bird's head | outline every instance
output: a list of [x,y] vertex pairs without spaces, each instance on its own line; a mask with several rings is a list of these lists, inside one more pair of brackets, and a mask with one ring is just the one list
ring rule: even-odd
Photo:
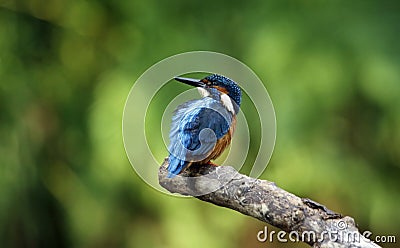
[[[233,107],[234,113],[238,113],[241,102],[241,90],[239,86],[232,80],[224,76],[213,74],[201,79],[195,79],[179,77],[175,77],[175,80],[184,83],[197,87],[198,87],[200,93],[204,96],[210,96],[214,95],[214,92],[218,92],[221,96],[221,100],[225,105],[229,105],[229,101],[234,100],[230,103]],[[223,96],[225,95],[229,96],[230,99],[227,99]]]

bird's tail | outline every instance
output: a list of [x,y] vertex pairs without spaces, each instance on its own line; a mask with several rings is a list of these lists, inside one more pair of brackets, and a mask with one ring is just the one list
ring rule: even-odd
[[189,162],[181,160],[170,154],[169,157],[169,164],[167,170],[168,168],[168,178],[172,178],[179,174],[188,164]]

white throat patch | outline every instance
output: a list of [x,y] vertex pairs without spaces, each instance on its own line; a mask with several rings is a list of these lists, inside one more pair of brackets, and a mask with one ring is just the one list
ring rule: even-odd
[[231,98],[226,94],[221,94],[221,101],[222,103],[228,111],[229,111],[233,114],[235,114],[234,106]]
[[[227,94],[221,93],[221,101],[224,106],[227,110],[233,114],[235,114],[234,106],[232,100]],[[202,97],[206,97],[210,96],[210,92],[205,89],[201,87],[197,87],[198,91]]]
[[201,87],[197,87],[198,91],[202,97],[206,97],[210,95],[210,92],[209,92],[205,89]]

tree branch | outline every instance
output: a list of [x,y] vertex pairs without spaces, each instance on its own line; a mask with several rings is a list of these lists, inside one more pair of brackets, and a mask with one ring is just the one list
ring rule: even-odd
[[233,168],[229,166],[219,166],[205,165],[199,166],[193,165],[174,178],[167,178],[168,158],[159,169],[159,184],[172,193],[176,193],[193,196],[201,200],[220,206],[232,209],[270,224],[290,233],[289,237],[296,237],[314,247],[352,247],[361,248],[380,247],[360,234],[352,217],[343,216],[328,209],[324,206],[309,199],[301,198],[278,187],[275,183],[264,180],[255,179],[239,173]]

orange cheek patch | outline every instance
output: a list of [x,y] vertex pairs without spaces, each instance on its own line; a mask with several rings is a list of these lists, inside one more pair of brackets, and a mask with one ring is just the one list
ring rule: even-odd
[[224,88],[219,86],[215,86],[216,89],[223,93],[228,94],[228,91]]

